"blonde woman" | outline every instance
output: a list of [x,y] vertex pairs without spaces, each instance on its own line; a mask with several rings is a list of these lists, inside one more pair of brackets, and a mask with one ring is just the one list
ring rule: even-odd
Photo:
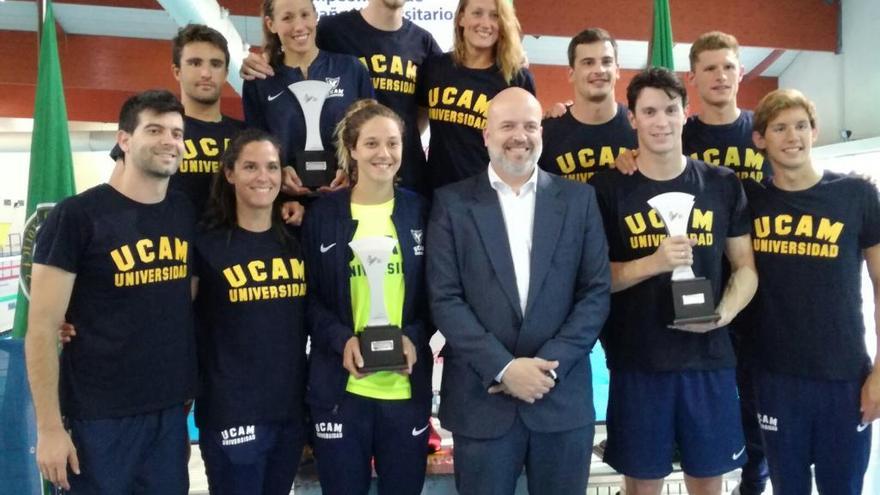
[[521,42],[521,30],[512,5],[508,0],[460,0],[456,9],[454,43],[453,50],[427,62],[420,97],[422,105],[428,107],[431,134],[428,158],[428,173],[432,189],[472,176],[485,170],[489,160],[482,134],[486,121],[488,101],[503,89],[513,86],[521,87],[534,94],[535,88],[533,76],[523,65],[525,58]]

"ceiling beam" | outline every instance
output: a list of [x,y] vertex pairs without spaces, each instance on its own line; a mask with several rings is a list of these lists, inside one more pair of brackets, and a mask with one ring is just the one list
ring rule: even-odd
[[771,53],[747,73],[743,78],[744,83],[751,81],[760,76],[786,52],[786,50],[780,49],[774,49]]

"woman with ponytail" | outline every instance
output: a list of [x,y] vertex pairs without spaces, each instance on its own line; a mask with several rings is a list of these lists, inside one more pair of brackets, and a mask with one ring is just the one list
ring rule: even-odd
[[[281,143],[281,157],[285,170],[285,192],[301,194],[306,192],[293,169],[296,153],[304,149],[306,142],[306,118],[300,103],[288,86],[294,83],[306,80],[326,81],[332,88],[324,103],[320,116],[320,136],[325,149],[333,149],[333,130],[349,106],[358,99],[374,97],[369,73],[356,57],[319,50],[316,44],[317,11],[312,0],[263,0],[261,11],[263,22],[263,50],[275,74],[267,78],[244,82],[242,94],[245,119],[248,126],[263,129],[275,135]],[[339,173],[332,186],[344,185],[343,174]]]
[[[395,187],[395,177],[401,166],[403,122],[392,110],[372,100],[363,100],[353,105],[337,126],[337,155],[353,187],[328,194],[310,205],[302,229],[309,288],[308,307],[311,348],[307,399],[315,431],[314,448],[321,486],[325,495],[366,495],[371,485],[371,462],[374,458],[380,495],[418,495],[421,491],[425,474],[430,409],[432,356],[428,343],[433,330],[428,321],[424,272],[424,238],[427,210],[425,201],[414,193]],[[393,238],[395,246],[386,268],[383,285],[385,310],[390,324],[399,327],[407,368],[400,372],[384,371],[364,373],[358,335],[366,325],[370,311],[370,291],[362,265],[349,247],[350,241],[377,238]]]

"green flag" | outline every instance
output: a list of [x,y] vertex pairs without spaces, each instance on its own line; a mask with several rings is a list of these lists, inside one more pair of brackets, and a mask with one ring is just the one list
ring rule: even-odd
[[27,220],[23,237],[21,255],[21,282],[17,300],[13,330],[13,337],[23,338],[27,330],[28,296],[34,241],[40,218],[49,210],[38,205],[52,204],[75,193],[71,152],[67,116],[57,44],[55,22],[51,1],[47,0],[40,44],[40,48],[29,172],[29,178],[26,211]]
[[673,47],[673,38],[671,24],[671,19],[669,5],[669,0],[654,0],[654,10],[652,38],[650,48],[650,67],[664,67],[670,70],[674,70]]

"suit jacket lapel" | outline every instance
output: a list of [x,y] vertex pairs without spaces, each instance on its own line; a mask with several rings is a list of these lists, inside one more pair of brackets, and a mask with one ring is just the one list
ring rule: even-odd
[[474,191],[474,203],[471,207],[471,212],[484,247],[493,269],[501,284],[502,289],[518,314],[522,314],[511,253],[502,211],[496,192],[489,186],[488,177],[484,172],[476,183]]
[[559,189],[542,170],[538,170],[538,176],[531,255],[530,260],[530,278],[526,314],[530,312],[549,270],[559,237],[559,233],[563,224],[566,207],[566,203],[558,197]]

